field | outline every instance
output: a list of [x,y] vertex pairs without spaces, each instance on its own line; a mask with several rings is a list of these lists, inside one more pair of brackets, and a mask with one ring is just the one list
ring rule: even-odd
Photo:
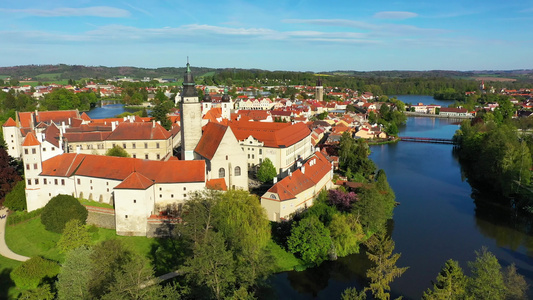
[[516,79],[510,78],[505,78],[489,76],[483,76],[481,77],[474,77],[475,80],[480,81],[491,82],[489,81],[502,82],[512,82],[516,81]]

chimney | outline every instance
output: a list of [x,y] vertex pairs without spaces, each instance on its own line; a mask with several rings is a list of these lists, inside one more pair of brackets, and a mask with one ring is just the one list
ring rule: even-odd
[[69,126],[71,126],[71,118],[68,119]]
[[275,177],[273,179],[273,184],[276,184],[278,179],[279,178]]
[[66,131],[66,126],[64,121],[63,121],[61,126],[62,126],[63,133],[67,132]]
[[152,123],[152,127],[155,128],[155,120],[153,120]]
[[116,123],[115,122],[111,122],[112,127],[112,131],[115,131],[116,127]]
[[305,166],[302,166],[301,169],[302,174],[305,174]]

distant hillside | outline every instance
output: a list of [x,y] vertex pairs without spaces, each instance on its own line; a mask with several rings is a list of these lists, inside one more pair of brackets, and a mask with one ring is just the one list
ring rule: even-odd
[[[77,65],[70,65],[61,64],[57,65],[31,65],[7,67],[0,67],[0,76],[5,77],[9,76],[16,79],[29,78],[40,81],[69,80],[67,79],[79,80],[83,78],[101,78],[128,77],[137,79],[141,79],[145,77],[158,78],[181,78],[185,71],[185,67],[178,68],[172,67],[168,67],[152,69],[148,68],[126,67],[85,66]],[[192,68],[193,76],[199,76],[216,70],[213,68]]]
[[[345,70],[315,73],[305,72],[276,71],[272,72],[256,69],[247,69],[192,67],[191,69],[195,77],[204,76],[213,76],[221,74],[226,78],[230,76],[235,78],[235,74],[242,73],[247,73],[246,78],[279,77],[281,73],[296,75],[297,74],[313,74],[321,76],[346,76],[364,78],[379,77],[404,79],[411,78],[436,78],[440,77],[460,79],[478,79],[482,78],[486,81],[502,79],[511,79],[523,82],[533,82],[533,70],[485,71],[445,71],[441,70],[421,71],[370,71],[366,72]],[[46,82],[71,79],[76,80],[87,78],[104,79],[118,77],[128,77],[141,80],[145,77],[156,78],[181,79],[185,71],[184,67],[177,68],[173,67],[153,68],[123,67],[88,66],[59,64],[57,65],[31,65],[7,67],[0,67],[0,78],[10,77],[16,79],[32,78],[32,80]]]

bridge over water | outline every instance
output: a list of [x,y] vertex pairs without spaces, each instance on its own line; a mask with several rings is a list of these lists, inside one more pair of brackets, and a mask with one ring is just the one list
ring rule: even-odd
[[436,138],[413,137],[400,137],[400,141],[411,142],[429,143],[448,144],[454,144],[454,142],[452,139]]

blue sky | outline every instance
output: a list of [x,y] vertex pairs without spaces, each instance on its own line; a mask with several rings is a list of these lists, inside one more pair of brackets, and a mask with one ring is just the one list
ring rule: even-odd
[[117,1],[1,0],[0,5],[0,66],[35,64],[75,64],[95,66],[178,67],[185,65],[188,55],[192,66],[242,68],[257,68],[269,70],[320,71],[345,70],[369,71],[376,70],[488,70],[533,69],[533,1],[500,0],[472,1],[457,0],[437,1],[410,1],[310,0],[292,1],[258,0],[250,1],[236,0],[230,1],[168,0],[164,1],[130,0]]

